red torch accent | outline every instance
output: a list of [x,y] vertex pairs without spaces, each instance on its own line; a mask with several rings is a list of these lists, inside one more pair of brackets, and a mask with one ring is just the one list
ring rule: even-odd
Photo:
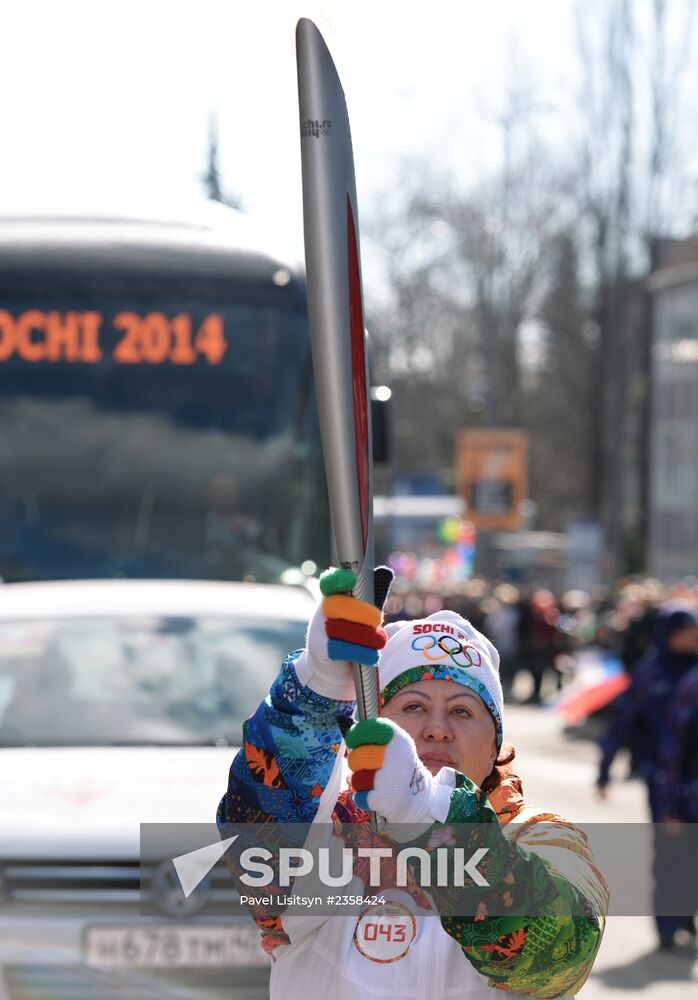
[[358,251],[353,213],[349,196],[347,196],[348,265],[349,273],[349,295],[354,409],[355,436],[358,480],[363,542],[364,550],[367,542],[369,491],[368,398],[366,383],[366,366],[360,271]]

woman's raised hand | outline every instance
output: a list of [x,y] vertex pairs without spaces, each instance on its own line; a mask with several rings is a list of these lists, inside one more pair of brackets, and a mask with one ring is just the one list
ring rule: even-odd
[[[330,568],[320,577],[320,587],[324,598],[309,625],[305,649],[296,662],[296,671],[300,681],[318,694],[340,701],[353,701],[355,696],[351,663],[358,663],[368,666],[377,666],[380,652],[387,642],[387,635],[381,626],[382,613],[379,607],[352,597],[350,593],[356,582],[355,574],[341,568]],[[377,572],[390,572],[381,567]]]

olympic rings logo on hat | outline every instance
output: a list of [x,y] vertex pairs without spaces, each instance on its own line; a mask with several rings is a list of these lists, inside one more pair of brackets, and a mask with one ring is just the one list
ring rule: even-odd
[[431,662],[442,662],[449,659],[454,665],[461,667],[480,667],[482,663],[481,655],[477,648],[471,645],[464,644],[449,635],[442,635],[437,638],[432,634],[422,634],[415,637],[412,642],[412,648],[424,655],[425,659]]

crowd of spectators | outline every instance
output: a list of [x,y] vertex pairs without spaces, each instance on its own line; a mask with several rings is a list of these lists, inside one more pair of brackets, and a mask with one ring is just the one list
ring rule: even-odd
[[664,585],[654,578],[620,579],[612,589],[600,584],[588,590],[575,589],[556,594],[543,585],[533,584],[518,586],[505,582],[491,582],[477,576],[461,583],[425,589],[398,575],[394,581],[386,607],[386,619],[421,618],[443,609],[455,610],[491,639],[501,654],[500,672],[506,699],[514,700],[515,680],[521,672],[530,676],[524,701],[531,704],[541,703],[545,690],[559,689],[574,669],[574,653],[591,646],[611,651],[630,673],[655,640],[657,625],[662,615],[678,608],[698,612],[698,579]]
[[[619,580],[613,588],[599,586],[586,590],[576,589],[557,594],[539,584],[520,586],[476,578],[426,589],[398,575],[385,608],[388,620],[425,617],[444,608],[456,611],[489,637],[501,653],[500,671],[505,697],[509,702],[568,704],[577,694],[595,722],[589,735],[599,737],[600,747],[597,793],[605,800],[613,761],[622,746],[630,751],[630,766],[625,774],[638,776],[646,784],[649,814],[654,826],[654,909],[659,948],[672,950],[682,934],[696,938],[695,918],[675,901],[687,893],[698,902],[698,888],[690,830],[698,826],[698,579],[666,584],[652,578]],[[517,682],[520,674],[528,674],[528,684]],[[598,700],[599,683],[608,697]],[[690,864],[678,864],[681,857],[689,857]]]

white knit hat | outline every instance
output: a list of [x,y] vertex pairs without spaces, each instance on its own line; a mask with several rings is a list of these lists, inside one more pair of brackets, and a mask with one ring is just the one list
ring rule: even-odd
[[424,619],[391,623],[385,627],[389,640],[381,655],[378,669],[382,703],[389,701],[398,691],[410,684],[427,679],[448,679],[465,686],[478,694],[491,714],[495,725],[498,751],[501,747],[503,735],[503,695],[499,675],[499,654],[491,642],[467,621],[453,611],[440,611]]

